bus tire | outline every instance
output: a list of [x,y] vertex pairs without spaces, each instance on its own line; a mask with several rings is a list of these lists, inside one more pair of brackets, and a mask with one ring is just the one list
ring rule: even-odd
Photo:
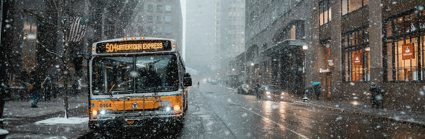
[[95,122],[89,122],[89,124],[88,125],[90,130],[97,130],[100,128],[98,127],[97,127]]

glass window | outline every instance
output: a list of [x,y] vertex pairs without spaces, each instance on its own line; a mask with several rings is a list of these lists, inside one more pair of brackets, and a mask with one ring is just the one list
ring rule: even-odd
[[362,8],[362,0],[349,0],[348,7],[349,11],[351,12],[360,8],[361,6]]
[[362,7],[367,5],[368,4],[368,0],[341,0],[342,8],[341,6],[341,11],[342,15],[345,15],[346,14],[354,11],[361,8]]
[[167,23],[171,22],[171,16],[167,16],[169,15],[165,16],[165,20],[164,18],[165,22],[169,22]]
[[166,5],[165,8],[166,13],[167,12],[171,12],[172,8],[171,5]]
[[148,17],[147,15],[147,22],[149,23],[153,23],[153,16],[149,15]]
[[349,32],[344,35],[343,34],[342,43],[344,51],[344,60],[343,60],[345,68],[344,72],[345,80],[346,81],[370,81],[370,49],[368,39],[368,34],[366,29],[362,28],[363,29],[358,29],[354,31]]
[[148,4],[147,12],[148,11],[149,12],[153,12],[154,10],[154,6],[152,4]]
[[162,13],[163,9],[163,5],[157,5],[157,11],[158,13]]
[[296,38],[296,26],[294,25],[292,25],[290,31],[290,39],[291,39],[295,40]]
[[342,0],[341,4],[342,4],[341,8],[342,12],[342,15],[344,15],[348,13],[348,8],[347,4],[348,6],[347,0]]
[[328,0],[324,0],[319,3],[320,10],[319,8],[319,24],[322,25],[328,23],[331,19],[331,10],[330,1]]
[[425,65],[424,54],[425,49],[424,42],[425,31],[424,28],[421,28],[421,22],[423,22],[423,18],[417,18],[422,16],[417,12],[412,12],[397,17],[391,18],[386,21],[384,25],[384,32],[386,32],[384,40],[385,47],[386,47],[384,55],[386,61],[386,65],[385,65],[387,81],[420,81],[424,80],[425,72],[423,66]]
[[159,92],[176,91],[178,88],[179,77],[178,76],[178,65],[176,55],[142,55],[144,56],[124,57],[98,57],[93,60],[93,72],[92,76],[94,83],[93,85],[94,95],[119,94],[141,93],[150,92]]
[[93,94],[108,94],[112,92],[119,93],[119,94],[124,93],[133,93],[133,83],[130,76],[132,72],[133,66],[133,58],[129,57],[109,57],[107,58],[97,58],[94,63],[94,68],[92,76],[94,80],[93,89],[95,90]]

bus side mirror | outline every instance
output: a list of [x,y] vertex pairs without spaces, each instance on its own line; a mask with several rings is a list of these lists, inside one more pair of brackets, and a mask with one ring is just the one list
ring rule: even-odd
[[184,75],[183,82],[185,87],[192,86],[192,79],[190,74],[189,73],[185,73]]

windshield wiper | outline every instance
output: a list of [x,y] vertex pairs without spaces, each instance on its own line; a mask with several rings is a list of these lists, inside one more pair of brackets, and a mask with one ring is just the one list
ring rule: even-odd
[[111,88],[108,92],[108,94],[109,94],[112,99],[113,97],[112,90],[114,89],[115,85],[114,83]]

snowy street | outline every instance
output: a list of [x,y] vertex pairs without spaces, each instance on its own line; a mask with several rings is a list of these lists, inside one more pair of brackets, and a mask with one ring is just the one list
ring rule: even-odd
[[255,96],[249,95],[240,95],[230,89],[216,85],[206,84],[202,84],[199,90],[195,85],[192,89],[189,96],[190,100],[189,110],[186,116],[183,129],[180,131],[169,131],[174,129],[168,125],[167,128],[156,128],[153,126],[144,126],[140,129],[133,129],[118,133],[114,132],[91,132],[83,138],[101,138],[120,137],[171,138],[319,138],[337,138],[341,137],[356,138],[387,138],[391,136],[419,138],[425,138],[425,129],[419,125],[413,125],[400,122],[394,122],[371,116],[364,116],[361,114],[354,114],[349,111],[345,112],[313,107],[301,104],[284,101],[279,102],[264,100],[258,100]]
[[0,0],[0,139],[108,139],[112,138],[185,139],[340,139],[387,139],[425,139],[425,0]]

